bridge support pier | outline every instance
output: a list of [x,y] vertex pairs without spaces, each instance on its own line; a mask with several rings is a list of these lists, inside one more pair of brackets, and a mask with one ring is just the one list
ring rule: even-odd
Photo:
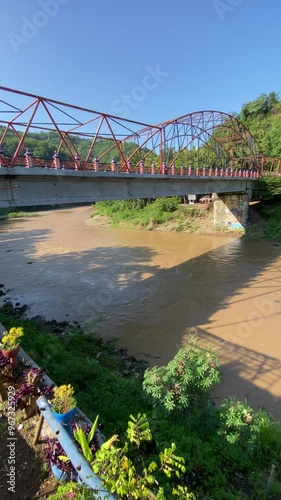
[[214,193],[212,196],[214,203],[214,214],[213,218],[214,226],[222,228],[228,228],[234,230],[241,230],[245,229],[248,217],[249,207],[249,195],[246,191],[246,193],[226,194],[218,194]]

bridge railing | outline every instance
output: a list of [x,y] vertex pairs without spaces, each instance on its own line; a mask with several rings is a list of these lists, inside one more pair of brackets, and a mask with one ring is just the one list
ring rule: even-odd
[[42,168],[52,168],[53,164],[53,160],[46,159],[34,158],[33,159],[33,163],[35,167]]
[[[39,158],[35,157],[28,151],[25,155],[14,158],[7,156],[0,155],[0,166],[16,167],[19,166],[42,168],[47,169],[60,169],[86,171],[105,172],[116,174],[127,174],[131,173],[140,175],[145,174],[153,175],[172,176],[203,177],[226,177],[233,178],[237,177],[258,178],[261,174],[261,169],[258,165],[254,169],[254,164],[247,162],[245,158],[236,159],[232,162],[233,166],[216,167],[208,166],[210,167],[179,166],[174,165],[166,166],[158,166],[153,163],[149,166],[143,162],[133,165],[129,162],[126,164],[118,164],[113,160],[110,162],[99,162],[98,160],[90,161],[83,161],[78,157],[74,160],[60,160],[58,155],[54,155],[52,159]],[[268,170],[268,174],[264,171],[264,175],[275,175],[272,168]],[[279,160],[279,171],[276,173],[281,172],[281,160]],[[267,169],[269,164],[266,164]]]

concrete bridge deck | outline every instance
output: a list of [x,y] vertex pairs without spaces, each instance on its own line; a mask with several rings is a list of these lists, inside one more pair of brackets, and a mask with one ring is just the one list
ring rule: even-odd
[[202,176],[190,175],[192,176],[129,173],[82,171],[64,169],[58,170],[54,169],[15,167],[11,168],[0,167],[0,207],[20,207],[38,205],[46,205],[84,203],[109,200],[125,200],[139,198],[152,198],[193,194],[206,194],[215,193],[219,194],[234,193],[248,193],[249,199],[257,179],[244,177],[214,176],[206,175]]

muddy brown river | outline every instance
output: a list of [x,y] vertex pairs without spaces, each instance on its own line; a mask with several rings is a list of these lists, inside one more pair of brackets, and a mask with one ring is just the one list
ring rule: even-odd
[[236,236],[209,236],[96,227],[85,223],[92,211],[89,206],[41,213],[37,216],[25,219],[0,222],[1,264],[0,282],[9,290],[7,296],[15,303],[28,304],[28,316],[42,315],[49,319],[77,321],[89,332],[95,330],[106,339],[116,338],[118,346],[126,348],[130,354],[146,359],[153,365],[169,362],[180,346],[184,346],[190,334],[196,333],[204,346],[216,348],[223,366],[223,381],[215,391],[214,398],[218,401],[231,394],[246,399],[255,408],[263,406],[281,421],[281,249],[265,242],[252,242]]

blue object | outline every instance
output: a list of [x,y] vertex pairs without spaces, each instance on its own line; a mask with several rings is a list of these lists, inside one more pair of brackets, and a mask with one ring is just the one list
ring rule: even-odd
[[65,429],[68,433],[70,437],[73,437],[73,435],[71,427],[71,422],[74,418],[76,414],[77,410],[75,406],[74,408],[69,411],[65,413],[60,413],[62,414],[53,411],[53,414],[56,420],[63,425]]
[[76,471],[74,472],[63,472],[58,466],[53,463],[51,463],[50,466],[52,473],[57,480],[63,483],[69,482],[72,481],[76,481],[78,477],[78,475]]
[[44,419],[56,436],[62,447],[66,455],[70,460],[82,481],[92,490],[97,491],[98,495],[101,500],[115,500],[115,498],[112,494],[105,490],[101,480],[93,471],[90,465],[84,457],[79,452],[75,444],[62,423],[58,422],[55,417],[50,405],[45,396],[40,396],[37,401],[37,405]]

